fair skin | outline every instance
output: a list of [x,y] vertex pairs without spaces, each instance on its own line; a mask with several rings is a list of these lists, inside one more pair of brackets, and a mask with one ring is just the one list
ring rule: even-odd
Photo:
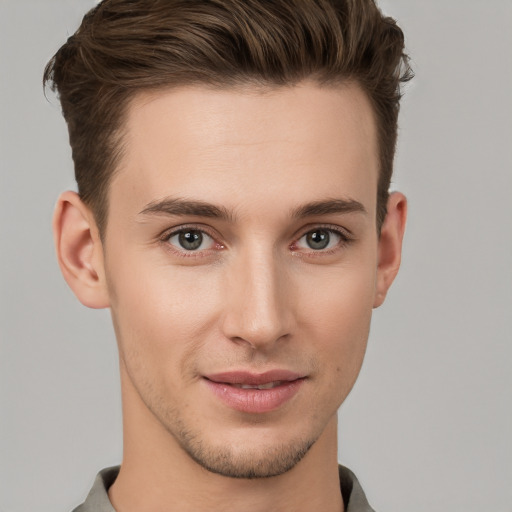
[[326,89],[308,81],[296,86],[263,90],[252,86],[235,89],[215,90],[197,86],[140,94],[130,103],[122,162],[110,185],[108,223],[102,244],[92,214],[75,193],[67,192],[59,198],[54,221],[57,251],[63,275],[83,305],[111,309],[119,347],[123,403],[124,453],[120,474],[108,494],[117,512],[212,511],[343,511],[337,472],[337,410],[350,391],[361,367],[367,341],[372,309],[381,305],[399,267],[407,201],[399,192],[391,195],[380,237],[375,226],[378,160],[374,118],[368,99],[355,84]]

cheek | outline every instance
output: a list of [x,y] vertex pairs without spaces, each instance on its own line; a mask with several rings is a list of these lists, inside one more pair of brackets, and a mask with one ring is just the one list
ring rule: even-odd
[[310,334],[310,338],[316,340],[317,345],[316,349],[323,359],[322,364],[329,369],[327,373],[333,378],[333,383],[342,384],[340,390],[346,395],[357,378],[365,353],[371,319],[375,285],[375,270],[371,264],[359,267],[332,269],[321,278],[311,279],[310,291],[303,290],[301,295],[310,297],[302,309],[302,329]]
[[301,279],[301,288],[296,295],[304,298],[303,316],[305,321],[309,321],[328,334],[335,336],[344,332],[348,333],[353,330],[357,331],[368,323],[371,317],[372,308],[375,291],[375,265],[371,265],[371,257],[368,264],[350,263],[327,269],[321,269]]
[[111,296],[111,306],[120,352],[126,364],[131,366],[133,370],[147,365],[156,371],[168,372],[171,368],[177,374],[177,365],[190,371],[190,365],[185,364],[191,357],[192,352],[198,350],[214,322],[215,296],[212,290],[216,288],[215,273],[202,273],[193,268],[177,267],[155,263],[147,264],[142,261],[114,258],[111,259],[121,263],[111,267],[109,274],[109,289]]

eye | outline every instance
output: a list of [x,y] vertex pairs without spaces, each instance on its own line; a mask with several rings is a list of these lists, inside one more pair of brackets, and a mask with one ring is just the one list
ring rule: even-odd
[[333,248],[340,244],[341,241],[344,240],[343,236],[339,233],[331,229],[319,228],[308,232],[301,237],[296,243],[296,247],[300,249],[311,249],[315,251],[319,251]]
[[207,250],[213,248],[215,244],[215,242],[212,237],[207,234],[203,231],[196,229],[183,229],[173,233],[167,238],[168,243],[181,251],[192,251]]

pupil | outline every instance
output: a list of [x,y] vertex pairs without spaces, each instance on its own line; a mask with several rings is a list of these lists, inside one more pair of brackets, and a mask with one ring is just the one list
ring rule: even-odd
[[199,231],[188,231],[179,233],[179,242],[181,246],[185,249],[190,250],[196,250],[201,246],[203,239],[202,233]]
[[325,230],[319,230],[308,233],[306,238],[309,246],[313,249],[319,250],[327,247],[329,243],[330,239],[329,232]]

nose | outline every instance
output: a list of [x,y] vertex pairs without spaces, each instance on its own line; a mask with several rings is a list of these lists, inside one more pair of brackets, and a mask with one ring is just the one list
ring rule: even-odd
[[271,251],[257,250],[235,259],[229,270],[229,277],[226,281],[223,323],[223,331],[225,336],[235,342],[247,344],[253,348],[261,351],[268,350],[273,347],[275,343],[291,334],[293,326],[293,291],[290,286],[286,270],[273,255]]

